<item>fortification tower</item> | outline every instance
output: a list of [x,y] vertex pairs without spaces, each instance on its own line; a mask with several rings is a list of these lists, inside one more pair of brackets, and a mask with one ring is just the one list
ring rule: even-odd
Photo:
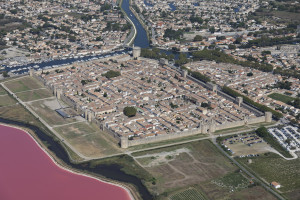
[[163,66],[164,65],[168,65],[168,60],[164,58],[162,58],[159,60],[159,64]]
[[214,119],[211,119],[210,123],[209,124],[209,131],[210,133],[214,133],[216,130],[216,124]]
[[135,47],[134,45],[133,50],[133,58],[136,59],[140,57],[141,53],[141,48],[139,47]]
[[181,73],[182,77],[186,78],[187,74],[188,74],[187,70],[182,70],[182,71]]
[[213,84],[212,88],[213,92],[217,92],[217,85],[215,84]]
[[92,120],[92,116],[93,118],[92,113],[90,110],[88,113],[87,119],[90,123]]
[[207,84],[210,90],[214,91],[212,92],[217,92],[217,85],[211,82],[207,83]]
[[243,102],[243,97],[239,96],[237,97],[236,98],[236,103],[238,104],[239,108]]
[[85,119],[88,120],[88,110],[86,108],[84,115]]
[[57,89],[56,94],[57,99],[61,99],[62,91],[61,89]]
[[272,122],[272,113],[270,112],[265,112],[265,122],[269,122],[268,123]]
[[53,94],[55,97],[57,93],[57,89],[54,85],[53,90]]
[[29,74],[32,78],[35,70],[33,69],[31,69],[29,70]]
[[203,134],[207,134],[208,127],[206,122],[201,121],[200,123],[201,133]]
[[128,148],[129,144],[128,146],[128,138],[127,137],[123,137],[122,135],[121,140],[121,148]]

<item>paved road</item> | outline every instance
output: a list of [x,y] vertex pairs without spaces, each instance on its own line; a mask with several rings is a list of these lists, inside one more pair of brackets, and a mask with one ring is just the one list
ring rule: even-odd
[[284,200],[284,198],[279,194],[273,190],[266,184],[250,172],[246,169],[232,157],[230,156],[217,144],[216,139],[215,137],[213,140],[212,140],[216,147],[228,158],[241,169],[241,170],[245,172],[248,176],[253,177],[253,179],[266,189],[268,191],[278,198],[279,199]]

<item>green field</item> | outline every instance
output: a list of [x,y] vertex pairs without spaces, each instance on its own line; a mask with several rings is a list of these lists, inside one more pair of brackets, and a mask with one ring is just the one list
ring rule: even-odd
[[170,199],[173,200],[206,200],[206,198],[202,196],[203,195],[196,190],[197,189],[192,188],[184,191],[183,191],[171,196]]
[[0,98],[0,107],[6,106],[10,106],[17,103],[16,100],[15,100],[8,95],[1,95]]
[[260,177],[267,181],[269,184],[273,181],[279,182],[281,185],[280,191],[284,193],[288,198],[293,199],[300,199],[300,159],[288,160],[283,159],[279,155],[272,153],[268,153],[262,156],[251,158],[254,163],[248,164],[248,158],[237,158],[236,160],[248,167],[253,171]]
[[32,101],[36,100],[41,99],[47,98],[53,96],[52,92],[45,88],[41,89],[33,90],[30,91],[20,92],[16,94],[21,100],[25,102]]
[[267,96],[271,98],[272,98],[272,99],[280,101],[284,103],[288,103],[289,101],[293,101],[294,99],[294,98],[289,96],[277,93],[273,93]]
[[7,82],[5,82],[5,86],[9,88],[12,92],[17,93],[15,92],[20,92],[34,89],[43,88],[43,85],[38,81],[31,77],[27,76],[16,80],[11,80]]
[[7,94],[7,93],[3,87],[1,85],[0,88],[0,95],[4,95]]

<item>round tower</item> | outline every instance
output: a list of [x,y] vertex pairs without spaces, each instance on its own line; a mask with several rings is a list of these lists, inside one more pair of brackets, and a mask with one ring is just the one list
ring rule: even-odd
[[243,97],[239,96],[237,98],[236,96],[236,101],[239,107],[240,107],[243,102]]
[[182,70],[182,74],[181,74],[183,78],[186,78],[188,72],[186,71],[188,70]]
[[139,47],[133,47],[133,58],[136,59],[140,57],[141,53],[141,48]]

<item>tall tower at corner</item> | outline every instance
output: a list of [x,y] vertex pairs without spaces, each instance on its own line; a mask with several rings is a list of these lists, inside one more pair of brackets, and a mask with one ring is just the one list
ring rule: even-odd
[[133,50],[133,58],[136,59],[140,57],[141,53],[141,48],[139,47],[135,47],[134,45]]

